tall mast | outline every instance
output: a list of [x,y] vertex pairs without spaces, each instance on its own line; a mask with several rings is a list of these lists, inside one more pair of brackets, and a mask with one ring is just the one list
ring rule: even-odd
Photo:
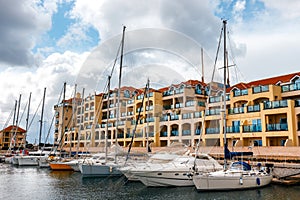
[[24,136],[25,144],[24,142],[24,147],[26,147],[26,139],[28,131],[28,127],[29,123],[28,124],[29,120],[29,114],[30,110],[31,96],[32,93],[30,92],[28,104],[28,107],[26,121],[26,132]]
[[108,131],[109,115],[109,110],[110,112],[109,108],[110,104],[109,106],[110,87],[110,83],[111,77],[109,74],[108,79],[107,94],[107,115],[106,124],[105,139],[105,163],[107,162],[107,158],[108,144],[107,145],[108,141]]
[[204,59],[203,53],[203,49],[201,46],[201,64],[202,74],[202,78],[201,79],[204,84],[204,62],[203,57]]
[[80,119],[78,131],[77,136],[77,146],[76,157],[78,157],[79,148],[80,144],[81,128],[81,122],[82,124],[84,113],[83,115],[84,111],[84,94],[85,90],[83,87],[82,94],[81,106],[80,115]]
[[[77,84],[75,84],[74,89],[74,95],[72,101],[72,122],[71,127],[74,127],[75,125],[75,119],[74,115],[75,117],[76,107],[76,96]],[[70,136],[69,134],[70,150],[69,155],[71,158],[72,148],[72,134],[73,133],[69,132]]]
[[45,102],[46,88],[44,88],[44,93],[43,97],[42,108],[40,122],[40,126],[39,141],[39,146],[41,143],[42,130],[43,120],[44,106]]
[[[61,129],[61,138],[64,139],[65,135],[64,135],[65,133],[64,120],[65,122],[64,118],[64,114],[65,98],[66,86],[66,82],[64,82],[63,88],[63,92],[62,107],[62,116],[61,120],[62,118]],[[61,142],[61,149],[59,150],[62,150],[63,141],[59,141]]]
[[150,148],[149,147],[149,118],[150,120],[149,115],[150,102],[149,99],[150,101],[149,97],[150,99],[149,90],[150,92],[149,86],[150,82],[148,77],[147,82],[147,93],[146,93],[148,98],[147,99],[147,116],[146,120],[147,120],[146,137],[146,144],[147,152],[151,152]]
[[223,24],[224,38],[224,71],[224,78],[223,82],[224,86],[223,91],[223,103],[224,101],[223,110],[223,123],[224,141],[224,169],[228,168],[227,167],[226,165],[227,165],[225,156],[226,154],[225,149],[227,148],[226,133],[226,79],[227,61],[227,57],[226,40],[226,27],[227,21],[225,20],[223,20]]
[[115,142],[116,146],[117,144],[118,127],[118,126],[120,114],[120,97],[121,83],[122,73],[123,57],[124,43],[124,39],[126,26],[123,26],[122,40],[121,43],[121,51],[120,64],[119,79],[118,92],[117,107],[117,111],[116,115],[117,119],[116,125]]

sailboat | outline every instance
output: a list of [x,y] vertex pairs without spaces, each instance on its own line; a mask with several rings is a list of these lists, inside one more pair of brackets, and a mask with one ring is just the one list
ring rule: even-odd
[[[47,158],[49,153],[50,153],[50,149],[49,151],[43,151],[40,149],[37,151],[29,152],[28,155],[20,155],[18,159],[18,162],[19,166],[37,166],[38,164],[38,160],[42,158]],[[40,123],[39,143],[39,146],[41,143],[42,125],[43,121],[44,104],[45,102],[46,88],[44,88],[44,92],[42,104],[42,109]]]
[[197,190],[238,190],[255,188],[259,188],[270,184],[272,180],[272,176],[269,172],[269,170],[263,170],[260,165],[255,168],[251,167],[248,163],[242,161],[232,162],[228,169],[227,164],[227,159],[232,158],[235,156],[248,156],[254,154],[251,152],[231,152],[228,150],[226,138],[226,97],[225,99],[226,91],[226,70],[228,66],[227,60],[226,39],[226,27],[227,21],[223,19],[224,43],[224,88],[223,95],[224,107],[223,111],[224,129],[224,169],[215,172],[203,173],[194,173],[193,177],[193,181]]
[[[118,97],[118,103],[117,101],[118,106],[117,117],[116,128],[116,132],[114,149],[114,153],[108,154],[107,141],[108,128],[106,131],[105,136],[105,155],[99,159],[95,160],[88,160],[85,162],[80,164],[79,169],[83,176],[100,176],[104,177],[109,176],[120,176],[123,174],[122,173],[119,169],[120,165],[124,165],[123,164],[125,160],[121,158],[120,159],[122,160],[118,160],[117,153],[118,155],[118,146],[117,139],[119,110],[120,102],[120,96],[121,80],[123,56],[124,42],[125,31],[126,27],[124,25],[123,27],[123,31],[121,43],[121,47],[120,68],[119,76]],[[109,98],[110,88],[110,80],[111,76],[109,76],[108,79],[108,93],[107,98]]]

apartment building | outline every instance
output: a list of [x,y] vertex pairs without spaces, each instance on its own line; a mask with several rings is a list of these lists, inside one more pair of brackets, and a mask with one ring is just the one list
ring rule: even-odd
[[25,136],[26,132],[23,128],[16,126],[11,125],[7,127],[0,131],[0,149],[5,150],[9,149],[11,147],[13,150],[14,148],[15,147],[24,147],[26,143],[25,140]]
[[[131,87],[121,87],[119,98],[117,89],[111,90],[109,94],[102,94],[89,96],[82,102],[78,104],[76,112],[76,123],[69,126],[64,135],[72,135],[72,137],[64,137],[64,145],[75,147],[79,141],[79,147],[99,147],[104,146],[106,135],[109,145],[117,142],[122,146],[128,146],[134,133],[133,147],[146,147],[147,141],[153,146],[167,146],[174,142],[182,142],[188,145],[194,146],[200,141],[207,146],[219,145],[223,146],[223,138],[224,134],[223,125],[223,112],[226,112],[226,137],[230,146],[299,146],[300,130],[300,72],[245,83],[241,83],[231,86],[227,86],[226,93],[226,109],[223,108],[223,84],[217,83],[211,83],[207,84],[196,80],[191,80],[156,90],[151,88],[144,93],[144,89],[138,89]],[[79,140],[76,135],[80,134]]]

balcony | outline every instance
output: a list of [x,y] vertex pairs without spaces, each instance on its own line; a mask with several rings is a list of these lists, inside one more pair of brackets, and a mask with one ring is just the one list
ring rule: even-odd
[[279,124],[267,124],[267,131],[288,131],[288,125],[286,123],[283,123]]
[[197,88],[196,90],[195,88],[195,94],[197,94],[202,95],[203,93],[201,89]]
[[146,106],[146,111],[149,111],[153,110],[153,105],[149,106],[150,107]]
[[124,138],[124,134],[122,133],[123,134],[119,134],[118,133],[117,138]]
[[174,115],[170,115],[170,120],[179,120],[179,115],[173,114]]
[[132,116],[133,115],[133,111],[129,111],[131,112],[127,112],[128,117],[129,116]]
[[164,93],[163,91],[163,96],[168,96],[173,95],[173,91],[165,91]]
[[178,88],[180,89],[175,89],[174,93],[177,94],[181,94],[185,91],[184,90],[183,88]]
[[269,86],[267,85],[263,86],[259,86],[255,87],[252,88],[253,95],[254,94],[265,92],[268,92],[269,90]]
[[154,118],[152,117],[148,117],[150,118],[146,118],[145,121],[146,122],[154,122]]
[[186,107],[191,107],[195,105],[195,101],[187,101],[185,104]]
[[220,109],[209,109],[211,110],[206,110],[205,113],[206,116],[219,115],[220,115]]
[[128,104],[133,104],[134,102],[134,100],[130,99],[132,100],[128,100],[127,103]]
[[168,115],[164,115],[160,117],[160,121],[168,121]]
[[160,137],[167,137],[168,136],[168,132],[160,132]]
[[228,114],[239,114],[244,113],[244,107],[234,107],[236,108],[232,108],[228,109]]
[[295,100],[295,107],[300,107],[300,100]]
[[143,133],[136,133],[135,136],[137,138],[143,138]]
[[190,136],[191,135],[191,131],[189,130],[182,130],[182,136]]
[[229,133],[240,133],[240,127],[238,126],[227,126],[226,128],[226,132]]
[[281,100],[279,101],[275,101],[271,102],[273,101],[264,102],[264,109],[272,109],[281,108],[288,107],[288,105],[287,100]]
[[298,82],[296,83],[294,83],[282,86],[281,87],[282,92],[284,92],[295,91],[300,90],[300,83]]
[[176,103],[175,106],[175,108],[183,108],[183,103]]
[[219,96],[212,96],[214,97],[209,97],[209,103],[216,103],[221,101],[221,97]]
[[167,110],[171,109],[172,106],[170,105],[164,105],[163,108],[165,110]]
[[241,126],[243,127],[243,133],[256,132],[261,132],[262,130],[261,124],[256,124],[254,125],[245,125]]
[[200,135],[201,133],[201,129],[196,129],[195,131],[195,135]]
[[195,112],[194,114],[194,118],[201,118],[202,117],[202,113],[200,112]]
[[241,90],[236,90],[233,92],[233,96],[236,97],[241,96],[248,95],[248,89],[245,89]]
[[142,100],[144,95],[139,95],[138,97],[137,95],[137,100]]
[[220,132],[220,128],[206,128],[206,134],[219,134]]
[[192,114],[190,113],[185,113],[183,114],[182,115],[182,119],[191,119],[192,118]]
[[179,136],[179,134],[178,130],[172,130],[171,132],[171,136]]
[[260,106],[258,103],[257,105],[249,106],[247,106],[247,111],[248,113],[253,112],[260,112]]

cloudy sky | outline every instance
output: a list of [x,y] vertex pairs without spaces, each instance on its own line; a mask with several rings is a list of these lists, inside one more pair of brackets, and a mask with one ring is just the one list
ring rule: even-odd
[[[38,124],[40,109],[39,104],[42,98],[44,88],[47,87],[44,123],[44,135],[48,131],[53,114],[53,105],[58,102],[63,83],[67,82],[67,97],[70,98],[74,92],[74,85],[78,83],[77,92],[85,88],[88,94],[95,92],[102,92],[105,87],[105,80],[110,73],[121,40],[122,26],[126,25],[124,53],[123,85],[142,87],[149,76],[153,87],[163,87],[170,84],[188,80],[201,78],[201,48],[204,48],[205,80],[210,81],[223,18],[228,20],[229,47],[232,63],[236,65],[231,70],[232,83],[250,81],[299,71],[299,66],[297,58],[300,44],[300,1],[296,0],[285,1],[277,0],[191,0],[187,1],[175,0],[130,0],[126,1],[118,0],[12,0],[0,0],[0,72],[1,86],[0,109],[1,117],[0,124],[1,128],[13,121],[9,117],[16,101],[22,93],[20,112],[20,125],[24,127],[26,115],[25,110],[30,91],[32,92],[31,117],[33,122],[29,132],[29,140],[34,141],[38,136]],[[113,74],[113,86],[117,85],[117,66]],[[33,118],[35,111],[38,115]]]

